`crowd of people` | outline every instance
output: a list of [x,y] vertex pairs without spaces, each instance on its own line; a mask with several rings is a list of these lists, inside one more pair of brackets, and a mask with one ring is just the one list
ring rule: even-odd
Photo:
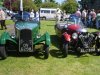
[[94,9],[90,10],[85,10],[85,8],[82,12],[78,9],[75,13],[75,15],[80,18],[81,18],[82,21],[85,26],[90,27],[96,27],[98,30],[100,27],[100,11],[99,11],[96,13]]
[[36,13],[33,9],[30,11],[20,11],[16,14],[11,17],[11,19],[14,19],[18,21],[18,20],[31,21],[39,21],[39,12],[37,11]]
[[[78,10],[75,12],[75,14],[81,21],[82,19],[83,24],[88,27],[96,27],[98,30],[100,27],[100,11],[99,11],[96,13],[94,9],[90,10],[86,10],[84,9],[81,13],[80,9],[76,9]],[[0,10],[0,20],[1,26],[1,30],[2,30],[4,29],[2,28],[7,29],[5,22],[6,17],[6,13],[1,9]],[[30,17],[28,18],[33,19],[35,18],[38,22],[39,20],[39,12],[38,11],[36,12],[35,13],[33,9],[29,12],[27,17],[25,16],[26,18]],[[56,20],[58,21],[62,19],[62,18],[66,18],[66,16],[65,12],[63,12],[58,8],[57,7],[56,17],[57,19]],[[25,14],[26,16],[26,13]],[[18,16],[17,15],[17,17],[18,17]]]
[[[83,11],[80,11],[80,9],[76,9],[78,10],[73,14],[70,15],[76,15],[74,16],[78,17],[79,21],[80,19],[86,27],[96,27],[98,30],[100,27],[100,11],[97,12],[96,13],[94,9],[88,10],[84,9]],[[63,13],[60,9],[57,9],[56,16],[56,20],[58,21],[62,20],[62,16],[64,20],[65,17],[66,18],[67,13],[66,15],[64,11]]]

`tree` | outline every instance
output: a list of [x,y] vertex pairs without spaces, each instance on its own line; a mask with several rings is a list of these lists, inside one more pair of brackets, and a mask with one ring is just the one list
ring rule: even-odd
[[[19,8],[20,4],[20,0],[4,0],[4,6],[9,9],[11,8],[13,11],[18,11],[20,7]],[[37,10],[37,8],[33,1],[31,0],[23,0],[23,6],[24,10],[31,10],[32,9]]]
[[45,2],[54,2],[55,4],[55,0],[45,0]]
[[77,4],[76,0],[65,0],[62,4],[61,8],[63,8],[61,9],[66,11],[66,13],[74,13],[76,10],[78,6],[78,2]]
[[49,1],[55,3],[55,0],[51,0]]
[[48,0],[43,1],[46,2],[48,2]]
[[38,7],[42,4],[42,0],[34,0],[34,2],[37,6]]
[[41,7],[46,8],[56,8],[58,5],[56,3],[50,2],[46,2],[42,3]]

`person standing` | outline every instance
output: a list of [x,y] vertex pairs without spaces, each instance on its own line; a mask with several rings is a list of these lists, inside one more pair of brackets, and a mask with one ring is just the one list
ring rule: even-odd
[[86,24],[86,19],[87,15],[86,17],[87,13],[85,9],[82,11],[82,21],[85,26]]
[[96,19],[96,28],[99,29],[100,27],[100,10],[97,14]]
[[58,7],[56,13],[56,20],[59,21],[61,20],[61,11]]
[[92,24],[92,26],[95,26],[96,17],[96,13],[94,9],[93,8],[91,12],[90,12]]
[[1,25],[1,29],[2,31],[4,26],[6,30],[7,28],[5,22],[6,16],[5,12],[1,9],[0,10],[0,17]]
[[30,13],[30,19],[33,20],[35,16],[33,8]]
[[75,15],[79,18],[81,18],[81,14],[80,9],[77,9],[77,12],[76,10]]
[[75,21],[76,19],[77,23],[79,21],[81,21],[81,13],[79,7],[75,13],[76,17]]

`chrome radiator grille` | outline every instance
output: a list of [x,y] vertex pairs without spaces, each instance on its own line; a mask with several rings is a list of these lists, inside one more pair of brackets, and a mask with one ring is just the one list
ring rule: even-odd
[[19,52],[33,52],[33,44],[32,35],[32,31],[28,29],[23,29],[20,31],[19,42]]

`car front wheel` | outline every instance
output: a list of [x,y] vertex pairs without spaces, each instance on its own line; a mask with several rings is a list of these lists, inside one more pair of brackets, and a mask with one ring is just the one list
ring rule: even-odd
[[1,59],[6,59],[7,58],[6,49],[5,51],[5,47],[6,46],[2,45],[0,47],[0,55]]
[[97,55],[100,55],[100,39],[97,39],[96,42],[96,46],[95,47]]
[[44,46],[44,57],[46,60],[49,56],[49,46],[45,45]]
[[66,57],[68,56],[68,43],[64,43],[63,45],[63,49],[62,52],[65,58]]

